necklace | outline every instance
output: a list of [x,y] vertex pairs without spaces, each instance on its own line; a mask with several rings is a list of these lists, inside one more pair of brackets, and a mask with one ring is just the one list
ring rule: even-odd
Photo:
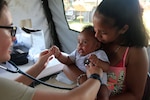
[[120,49],[121,47],[122,46],[118,46],[114,51],[110,50],[112,51],[107,54],[111,57],[114,57]]
[[115,53],[117,53],[121,47],[120,45],[119,48],[118,46],[114,52]]

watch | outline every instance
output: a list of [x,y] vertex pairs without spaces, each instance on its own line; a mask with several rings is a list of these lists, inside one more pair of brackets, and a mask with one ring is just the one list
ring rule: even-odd
[[102,84],[102,81],[99,74],[91,74],[89,78],[91,78],[96,79],[100,81],[100,84]]

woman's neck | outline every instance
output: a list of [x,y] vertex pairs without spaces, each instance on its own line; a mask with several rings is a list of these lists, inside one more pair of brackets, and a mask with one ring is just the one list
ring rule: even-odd
[[105,44],[103,48],[105,52],[109,55],[113,55],[119,51],[121,47],[120,45],[113,43],[108,43],[110,44]]

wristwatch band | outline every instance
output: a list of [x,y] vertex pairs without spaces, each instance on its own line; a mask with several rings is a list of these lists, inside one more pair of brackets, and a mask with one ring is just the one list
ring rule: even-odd
[[91,78],[96,79],[100,81],[100,84],[102,84],[102,81],[99,74],[91,74],[89,78]]

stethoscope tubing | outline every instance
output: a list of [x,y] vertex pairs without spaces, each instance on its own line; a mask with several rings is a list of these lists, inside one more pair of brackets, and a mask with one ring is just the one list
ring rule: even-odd
[[59,89],[67,90],[71,90],[74,88],[68,88],[54,85],[53,84],[49,84],[45,82],[35,78],[28,74],[19,69],[15,63],[11,61],[8,61],[9,63],[13,65],[16,69],[17,70],[12,70],[2,66],[0,66],[0,68],[12,73],[19,73],[26,76],[31,79],[46,86],[47,86]]

